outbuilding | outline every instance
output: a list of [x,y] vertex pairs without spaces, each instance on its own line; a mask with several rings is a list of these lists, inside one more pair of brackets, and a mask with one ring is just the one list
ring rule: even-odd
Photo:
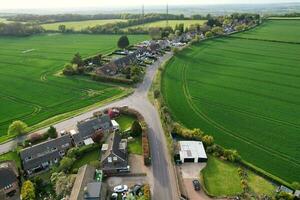
[[181,162],[183,163],[190,162],[197,163],[202,162],[206,162],[207,160],[207,156],[202,142],[200,141],[179,141],[179,157]]

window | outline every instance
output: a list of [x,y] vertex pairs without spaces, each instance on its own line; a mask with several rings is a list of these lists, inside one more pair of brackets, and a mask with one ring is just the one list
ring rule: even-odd
[[114,161],[117,161],[117,157],[115,155],[113,158]]
[[108,162],[111,163],[112,162],[112,158],[110,157],[108,157]]

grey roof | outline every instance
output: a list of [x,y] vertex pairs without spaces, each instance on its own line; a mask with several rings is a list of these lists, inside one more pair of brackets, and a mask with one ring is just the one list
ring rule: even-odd
[[96,130],[101,130],[105,131],[110,129],[112,127],[110,117],[107,115],[102,115],[102,116],[95,118],[91,118],[87,120],[78,122],[77,126],[79,134],[76,139],[77,140],[83,140],[91,136],[95,133]]
[[56,150],[54,151],[49,153],[44,155],[44,156],[39,157],[31,159],[27,161],[24,161],[23,164],[23,168],[24,170],[28,170],[33,168],[38,167],[44,163],[51,160],[58,159],[61,157],[58,150]]
[[17,181],[17,176],[13,170],[14,169],[12,169],[5,167],[0,167],[0,190],[9,185]]
[[[121,150],[119,144],[120,146],[121,139],[122,139],[120,135],[116,133],[114,133],[113,143],[111,146],[111,148],[106,151],[108,153],[103,155],[104,157],[101,159],[102,163],[103,170],[127,168],[128,164],[128,159],[127,148],[126,148],[123,150]],[[112,160],[112,162],[108,162],[108,160],[109,156]],[[117,157],[117,160],[113,160],[113,157]]]
[[76,179],[73,186],[70,197],[70,200],[83,200],[84,198],[84,189],[87,185],[88,183],[93,182],[94,182],[95,168],[95,167],[89,165],[85,165],[81,167],[80,167],[77,174]]
[[101,195],[101,184],[102,186],[101,182],[92,182],[87,184],[84,196],[85,199],[96,199],[100,197]]
[[65,136],[58,137],[58,138],[47,141],[44,142],[24,149],[20,152],[20,156],[22,160],[23,160],[28,157],[33,157],[31,158],[38,157],[39,157],[40,154],[45,153],[50,153],[51,151],[51,149],[56,148],[59,150],[65,149],[70,147],[62,147],[62,145],[69,144],[71,144],[71,139],[70,135],[63,135]]

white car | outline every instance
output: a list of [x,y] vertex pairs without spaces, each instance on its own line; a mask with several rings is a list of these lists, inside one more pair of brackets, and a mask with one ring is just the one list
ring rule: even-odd
[[115,187],[114,188],[114,192],[115,192],[119,193],[128,191],[128,186],[126,185],[119,185]]

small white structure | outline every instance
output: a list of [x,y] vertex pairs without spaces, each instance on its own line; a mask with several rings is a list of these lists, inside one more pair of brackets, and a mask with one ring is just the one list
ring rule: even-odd
[[113,126],[113,130],[119,130],[120,126],[119,125],[115,120],[111,120],[112,126]]
[[103,152],[107,151],[109,147],[109,145],[107,144],[103,144],[101,150]]
[[83,141],[85,145],[87,145],[94,144],[94,140],[93,142],[92,138],[87,138],[89,139],[86,139]]
[[200,141],[181,141],[179,142],[180,148],[179,155],[182,163],[188,162],[192,162],[196,163],[201,162],[206,162],[207,160],[207,156],[202,142]]
[[71,130],[70,131],[71,136],[75,135],[76,133],[77,135],[77,131],[73,129]]

